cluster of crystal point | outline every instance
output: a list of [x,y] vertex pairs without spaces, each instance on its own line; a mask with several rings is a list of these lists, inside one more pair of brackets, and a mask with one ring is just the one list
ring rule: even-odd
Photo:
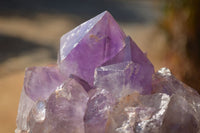
[[17,122],[17,128],[14,133],[200,133],[200,97],[197,92],[176,79],[167,68],[161,68],[158,72],[154,72],[154,67],[145,55],[132,40],[130,37],[126,36],[114,19],[111,14],[106,11],[84,23],[62,36],[57,66],[41,67],[33,67],[26,70],[25,78],[18,111]]

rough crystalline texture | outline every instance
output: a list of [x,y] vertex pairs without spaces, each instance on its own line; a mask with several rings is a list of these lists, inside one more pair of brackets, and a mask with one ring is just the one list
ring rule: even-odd
[[106,11],[82,24],[61,37],[60,52],[59,50],[58,64],[53,67],[33,67],[26,69],[25,79],[18,110],[17,123],[17,128],[14,133],[200,133],[200,96],[195,90],[189,87],[175,78],[167,68],[161,68],[158,72],[154,72],[154,67],[143,52],[139,48],[136,44],[130,37],[126,36],[114,19],[111,14]]
[[86,110],[87,104],[89,98],[87,93],[83,87],[77,82],[73,79],[69,79],[56,89],[54,93],[52,93],[46,102],[43,102],[39,101],[32,110],[30,114],[28,122],[32,133],[66,133],[66,131],[70,133],[82,133],[84,130],[84,123],[83,118]]

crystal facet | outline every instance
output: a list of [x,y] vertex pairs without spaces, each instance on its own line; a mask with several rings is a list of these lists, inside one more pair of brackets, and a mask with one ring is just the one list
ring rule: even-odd
[[27,131],[29,129],[27,121],[28,117],[32,107],[34,106],[34,101],[29,97],[25,94],[24,87],[21,93],[20,101],[18,109],[17,122],[17,128],[16,130]]
[[110,112],[108,123],[107,130],[106,132],[111,133],[122,133],[120,132],[127,133],[159,133],[159,129],[162,124],[163,119],[165,111],[168,106],[171,97],[165,94],[159,93],[151,95],[140,95],[136,93],[132,93],[132,95],[129,95],[123,98],[120,102],[115,105],[113,111]]
[[86,110],[87,104],[87,102],[89,98],[87,93],[81,85],[73,79],[70,79],[56,89],[47,100],[46,103],[42,102],[37,103],[35,107],[36,108],[33,108],[31,114],[30,112],[29,121],[30,129],[32,133],[54,133],[56,132],[61,133],[65,133],[66,131],[69,133],[83,133],[84,131],[84,123],[83,118]]
[[46,100],[50,95],[64,80],[63,76],[61,74],[57,68],[55,67],[31,67],[33,68],[28,68],[26,71],[24,82],[24,86],[26,94],[33,100],[35,101],[42,100]]
[[85,132],[88,133],[94,133],[92,132],[99,133],[103,133],[105,132],[106,124],[108,118],[108,114],[114,103],[114,99],[113,99],[112,95],[110,95],[108,91],[104,89],[97,89],[95,93],[90,98],[88,102],[87,109],[84,119],[85,125]]
[[14,133],[200,133],[200,96],[196,91],[175,78],[167,68],[161,68],[158,72],[154,72],[154,67],[147,57],[130,37],[126,36],[109,12],[105,11],[99,15],[87,21],[61,37],[58,61],[57,65],[53,67],[32,67],[27,69],[26,72],[18,110],[17,123],[17,128]]
[[138,65],[137,71],[133,76],[132,74],[131,80],[135,82],[133,86],[134,89],[134,86],[138,87],[142,87],[142,89],[140,92],[147,94],[151,92],[151,87],[152,75],[154,72],[154,68],[153,66],[146,56],[138,47],[132,40],[130,37],[127,37],[125,40],[126,45],[116,56],[105,63],[102,65],[104,66],[112,64],[114,64],[125,61],[131,61],[136,64]]
[[131,62],[124,62],[116,64],[105,66],[100,67],[96,69],[95,74],[95,80],[94,84],[97,88],[106,89],[109,93],[113,95],[113,97],[119,98],[129,94],[132,92],[137,91],[142,92],[142,87],[136,83],[139,83],[134,81],[137,81],[135,80],[139,70],[140,70],[140,66],[138,64],[134,64],[131,60]]
[[93,85],[94,77],[94,69],[110,59],[116,55],[125,45],[125,44],[124,40],[126,36],[125,35],[116,22],[109,12],[104,12],[99,15],[84,23],[77,27],[73,30],[66,34],[62,36],[61,40],[60,49],[60,67],[61,71],[67,75],[73,74],[78,76],[86,81],[91,85]]

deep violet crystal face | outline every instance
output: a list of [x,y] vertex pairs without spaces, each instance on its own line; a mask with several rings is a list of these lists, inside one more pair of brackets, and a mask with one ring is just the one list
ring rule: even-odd
[[110,13],[106,11],[78,26],[74,29],[62,36],[60,40],[60,47],[57,65],[49,67],[31,67],[26,69],[24,84],[21,95],[18,109],[17,122],[17,128],[14,133],[200,133],[200,96],[196,91],[175,78],[167,68],[162,68],[158,71],[154,73],[154,67],[147,57],[131,38],[124,33]]

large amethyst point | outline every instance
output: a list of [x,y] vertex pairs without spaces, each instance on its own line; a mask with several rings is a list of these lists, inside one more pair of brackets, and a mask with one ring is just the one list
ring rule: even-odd
[[66,34],[61,38],[60,51],[60,61],[59,65],[62,72],[66,75],[74,74],[87,81],[91,86],[93,85],[94,77],[94,72],[95,68],[101,65],[102,63],[107,61],[115,56],[125,45],[125,44],[124,40],[126,36],[125,35],[109,12],[106,11],[84,23],[73,30]]

